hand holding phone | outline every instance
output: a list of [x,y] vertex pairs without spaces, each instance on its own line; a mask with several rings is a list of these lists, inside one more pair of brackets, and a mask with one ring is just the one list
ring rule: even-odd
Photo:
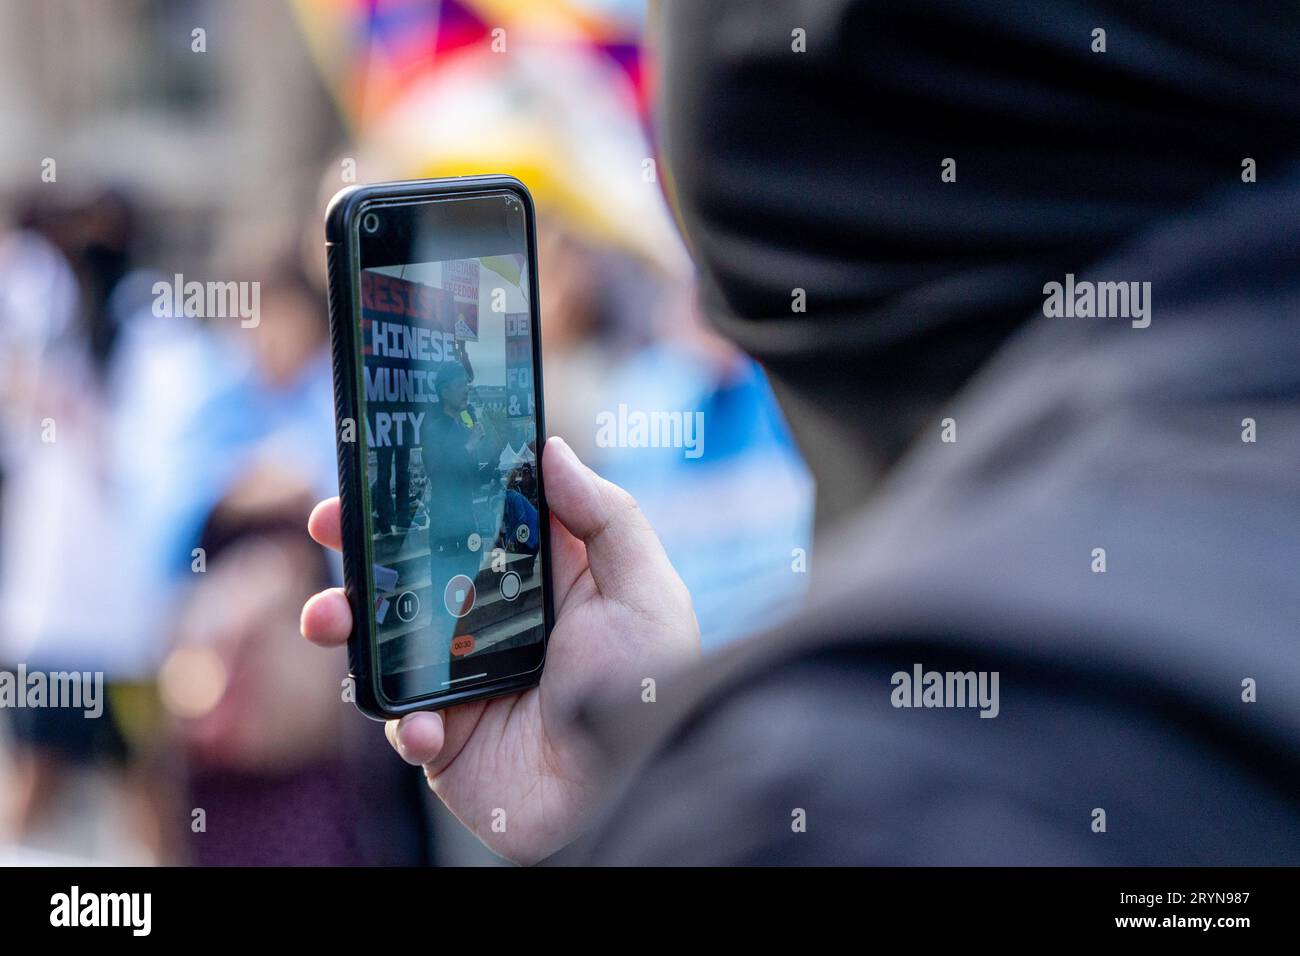
[[[699,654],[699,635],[689,595],[631,497],[581,464],[568,446],[554,438],[545,444],[539,362],[536,263],[532,205],[522,184],[506,176],[355,187],[334,199],[328,217],[331,312],[338,418],[358,422],[358,441],[339,443],[341,497],[320,503],[308,525],[317,542],[344,552],[345,588],[323,591],[305,604],[301,624],[305,637],[326,647],[347,643],[359,708],[371,716],[388,718],[387,735],[405,761],[421,765],[439,797],[496,852],[519,862],[535,862],[569,843],[581,828],[593,790],[571,713],[594,692],[640,702],[644,679],[668,674],[681,658]],[[540,580],[525,613],[522,589],[495,584],[496,625],[512,637],[476,648],[472,631],[428,626],[417,601],[402,602],[407,590],[420,596],[446,564],[480,568],[469,582],[477,587],[485,563],[479,556],[500,532],[500,516],[476,498],[501,498],[480,473],[479,456],[464,447],[488,434],[482,419],[465,424],[472,375],[477,407],[504,398],[493,439],[535,449],[536,457],[504,480],[538,510]],[[504,317],[469,308],[476,271],[480,304],[486,282],[518,310]],[[417,468],[428,490],[427,526],[417,522],[403,535]],[[444,588],[443,610],[465,611],[477,601],[463,588]],[[499,419],[518,435],[497,434]],[[513,552],[514,560],[533,562],[533,554]],[[503,643],[509,653],[488,663]]]
[[[335,196],[326,218],[337,418],[345,580],[356,624],[348,655],[359,708],[378,719],[508,693],[538,682],[554,617],[546,499],[543,482],[533,489],[525,507],[541,538],[524,574],[520,556],[491,547],[499,523],[491,514],[491,491],[511,476],[491,456],[483,416],[492,417],[494,434],[513,448],[534,448],[544,431],[533,210],[528,190],[518,180],[497,176],[355,186]],[[413,524],[412,487],[423,488],[427,525]]]
[[[541,684],[510,695],[456,705],[433,713],[412,713],[386,724],[387,738],[406,762],[423,766],[433,791],[495,852],[518,863],[533,863],[559,850],[579,835],[590,810],[594,789],[580,733],[570,721],[574,709],[592,693],[628,700],[630,706],[641,706],[644,679],[664,681],[699,653],[699,634],[689,595],[650,526],[630,496],[583,465],[565,443],[553,437],[542,447],[541,464],[550,504],[556,618]],[[353,630],[350,603],[339,589],[316,594],[303,608],[301,631],[312,642],[333,648],[347,641]],[[317,542],[337,550],[342,544],[339,498],[318,504],[308,526]]]

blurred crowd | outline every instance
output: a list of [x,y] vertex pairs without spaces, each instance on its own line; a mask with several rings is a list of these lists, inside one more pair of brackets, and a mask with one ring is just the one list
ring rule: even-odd
[[[321,219],[327,197],[350,182],[491,172],[515,173],[535,192],[548,429],[638,497],[694,597],[706,649],[738,638],[798,610],[811,531],[812,486],[759,367],[705,329],[696,311],[691,269],[665,201],[646,115],[654,52],[638,49],[642,15],[638,5],[552,2],[521,12],[504,50],[493,50],[492,22],[512,22],[510,4],[292,4],[293,17],[339,119],[289,193],[309,197],[276,242],[247,243],[246,233],[215,222],[195,253],[192,224],[171,220],[148,182],[84,169],[75,183],[33,181],[0,197],[0,668],[103,674],[106,708],[98,720],[61,708],[0,710],[0,861],[60,859],[150,863],[257,864],[481,862],[483,856],[439,816],[420,776],[381,745],[380,729],[345,702],[345,655],[310,649],[297,633],[303,597],[339,579],[340,568],[303,533],[310,506],[337,489]],[[676,449],[607,447],[597,441],[596,416],[619,408],[704,413],[703,453],[696,458]],[[260,283],[259,322],[188,315],[154,290],[176,276]],[[359,32],[370,54],[359,75],[347,58]],[[356,12],[390,8],[391,20]]]

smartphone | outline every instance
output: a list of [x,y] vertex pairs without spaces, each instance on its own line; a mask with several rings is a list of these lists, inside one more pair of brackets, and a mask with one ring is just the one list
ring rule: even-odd
[[329,295],[338,450],[344,578],[355,626],[349,641],[349,668],[358,708],[380,720],[510,693],[538,683],[553,622],[548,514],[540,465],[544,426],[534,205],[525,185],[513,177],[495,175],[353,186],[335,195],[326,212]]

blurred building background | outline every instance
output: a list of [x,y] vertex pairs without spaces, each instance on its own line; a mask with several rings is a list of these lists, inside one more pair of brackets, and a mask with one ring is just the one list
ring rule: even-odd
[[[288,239],[321,176],[321,158],[339,143],[343,124],[313,66],[295,12],[283,3],[254,0],[111,0],[102,4],[71,0],[8,0],[0,6],[0,111],[6,132],[0,145],[0,176],[13,187],[41,182],[30,174],[48,156],[58,161],[61,198],[116,182],[135,186],[158,230],[147,237],[175,254],[211,255],[224,243],[271,247]],[[193,29],[205,30],[206,53],[193,53]]]
[[[352,182],[484,172],[517,174],[537,198],[548,427],[641,500],[695,599],[707,648],[774,624],[799,607],[811,529],[812,486],[758,367],[710,334],[695,311],[691,267],[666,205],[653,137],[654,52],[644,48],[645,9],[630,0],[220,0],[3,0],[0,12],[0,667],[104,672],[108,707],[98,721],[55,709],[0,711],[0,862],[87,858],[111,862],[354,863],[491,862],[427,794],[421,774],[394,758],[374,725],[340,700],[344,659],[306,646],[296,633],[301,600],[339,573],[302,530],[312,502],[334,491],[334,450],[324,300],[322,211],[329,194]],[[601,447],[596,416],[619,408],[704,414],[703,455],[689,458],[679,449]],[[260,323],[159,313],[152,287],[180,273],[186,280],[260,283]]]

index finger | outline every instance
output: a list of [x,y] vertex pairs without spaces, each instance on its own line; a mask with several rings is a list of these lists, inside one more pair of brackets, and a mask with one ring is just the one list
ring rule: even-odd
[[317,503],[308,520],[308,531],[312,538],[322,546],[341,552],[340,498],[336,496]]

